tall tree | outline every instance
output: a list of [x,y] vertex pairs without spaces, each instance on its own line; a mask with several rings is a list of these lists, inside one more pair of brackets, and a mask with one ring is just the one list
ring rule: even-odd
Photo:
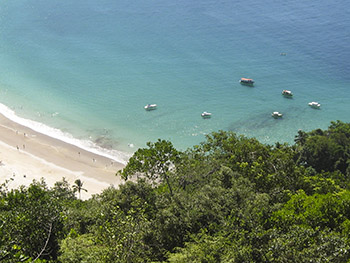
[[127,166],[122,170],[118,172],[118,175],[121,175],[124,180],[126,180],[132,176],[144,176],[148,179],[155,183],[161,182],[165,181],[168,187],[170,194],[173,195],[173,192],[170,180],[170,173],[173,168],[175,168],[176,163],[179,161],[181,153],[175,149],[170,141],[162,140],[158,139],[158,141],[154,143],[148,142],[147,144],[148,148],[142,148],[136,151],[133,156],[129,160]]
[[80,179],[76,179],[78,180],[75,180],[73,187],[74,192],[78,192],[79,196],[79,199],[81,199],[81,192],[82,190],[86,192],[87,192],[87,189],[83,188],[83,183]]

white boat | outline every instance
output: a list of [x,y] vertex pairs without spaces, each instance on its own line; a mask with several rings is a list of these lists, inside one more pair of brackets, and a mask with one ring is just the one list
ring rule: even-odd
[[210,118],[212,114],[213,113],[206,112],[204,112],[200,115],[204,118]]
[[293,93],[291,91],[287,90],[283,90],[282,93],[283,96],[288,97],[292,97],[293,95]]
[[143,108],[148,111],[153,110],[157,108],[157,104],[148,104]]
[[272,117],[276,118],[280,118],[284,115],[283,114],[276,111],[277,112],[273,112],[272,115],[271,113]]
[[308,103],[309,106],[313,108],[320,108],[321,104],[320,104],[317,102],[312,102]]

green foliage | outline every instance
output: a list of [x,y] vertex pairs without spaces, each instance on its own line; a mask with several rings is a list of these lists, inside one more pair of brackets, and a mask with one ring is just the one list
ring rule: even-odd
[[58,259],[60,262],[71,263],[80,263],[101,262],[105,262],[105,256],[108,251],[107,247],[97,242],[92,234],[86,234],[79,236],[73,237],[69,236],[61,242],[60,251],[61,253]]
[[43,182],[34,182],[27,188],[23,187],[13,190],[1,195],[0,208],[0,260],[3,262],[17,262],[18,258],[27,259],[36,259],[40,258],[47,259],[56,259],[58,250],[58,240],[61,236],[62,220],[60,213],[61,209],[58,201],[46,187]]
[[64,226],[63,231],[66,235],[73,229],[80,235],[84,234],[89,233],[90,229],[95,226],[98,207],[96,207],[100,205],[92,200],[86,201],[77,200],[74,196],[69,202],[65,202],[61,212],[64,222],[63,220]]
[[178,263],[189,262],[198,263],[205,262],[209,263],[224,262],[223,259],[226,255],[228,251],[233,249],[233,247],[229,247],[226,242],[227,240],[222,236],[214,237],[201,232],[198,236],[194,236],[192,242],[185,243],[185,247],[176,249],[176,253],[168,253],[168,262],[173,263]]
[[319,129],[310,132],[305,135],[305,139],[301,145],[300,156],[300,162],[315,169],[319,172],[323,170],[332,172],[338,170],[345,175],[350,176],[350,170],[349,166],[350,162],[350,124],[339,121],[335,122],[333,121],[326,132]]
[[143,176],[147,178],[153,182],[166,181],[168,187],[171,195],[172,194],[172,190],[170,182],[169,174],[171,170],[175,165],[180,157],[180,152],[176,150],[173,146],[171,142],[159,139],[156,143],[147,142],[148,148],[144,148],[138,149],[130,159],[127,165],[119,174],[126,180],[131,176],[136,175],[134,174]]
[[281,228],[287,228],[294,225],[309,226],[313,228],[324,229],[329,229],[337,231],[341,231],[341,226],[345,220],[350,219],[350,191],[345,191],[334,194],[329,193],[325,194],[315,194],[311,196],[306,195],[304,191],[300,190],[297,194],[293,195],[289,201],[285,205],[282,209],[274,213],[272,220]]
[[113,210],[109,211],[112,215],[112,217],[103,213],[99,219],[102,223],[97,231],[99,240],[103,240],[103,244],[107,245],[108,249],[106,252],[106,256],[107,262],[143,262],[147,261],[149,247],[142,241],[150,226],[148,220],[145,218],[143,209],[135,210],[132,209],[125,213],[118,207],[114,207]]
[[118,173],[127,181],[116,189],[111,187],[85,201],[76,198],[74,194],[83,190],[81,181],[76,181],[72,188],[64,179],[49,190],[43,182],[9,191],[5,182],[0,188],[0,262],[113,262],[292,262],[350,262],[350,193],[349,182],[350,124],[332,122],[328,130],[299,131],[293,146],[277,143],[273,146],[263,144],[254,139],[223,131],[215,132],[207,136],[206,141],[184,152],[177,151],[169,141],[161,140],[147,144],[147,148],[137,150],[125,168]]
[[121,186],[119,190],[113,188],[109,188],[100,195],[95,197],[95,201],[98,205],[97,213],[95,218],[96,224],[93,230],[100,243],[106,245],[107,249],[104,262],[147,262],[151,251],[149,245],[144,241],[147,237],[151,226],[150,219],[154,217],[155,201],[153,190],[151,185],[140,179],[138,183],[129,182]]
[[268,262],[292,262],[335,262],[340,263],[349,261],[349,245],[346,239],[339,233],[326,230],[323,231],[306,226],[293,226],[286,232],[273,230],[271,234],[271,238],[268,245],[269,249],[267,255]]
[[66,201],[69,203],[70,201],[75,199],[74,197],[74,193],[71,188],[68,182],[67,182],[65,178],[63,178],[62,181],[59,181],[55,183],[53,188],[51,190],[53,197],[62,201]]

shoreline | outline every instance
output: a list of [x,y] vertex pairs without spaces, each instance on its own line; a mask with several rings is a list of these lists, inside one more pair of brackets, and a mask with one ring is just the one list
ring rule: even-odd
[[60,140],[41,133],[15,122],[0,114],[0,179],[2,184],[9,179],[8,189],[16,188],[22,185],[27,186],[35,180],[39,181],[43,178],[48,186],[52,187],[56,181],[61,181],[64,177],[71,187],[78,178],[83,182],[83,187],[89,192],[81,191],[81,199],[88,199],[94,194],[100,193],[105,189],[110,186],[118,187],[122,180],[115,175],[118,170],[122,169],[125,165],[105,156],[97,154]]
[[0,102],[0,114],[9,120],[24,127],[26,127],[32,130],[41,134],[47,135],[48,137],[53,138],[71,145],[77,146],[78,148],[83,149],[89,152],[112,159],[119,163],[126,164],[133,153],[112,149],[106,149],[101,147],[95,143],[86,139],[80,139],[74,138],[70,133],[66,133],[59,129],[51,127],[41,122],[35,121],[30,119],[26,119],[17,115],[14,111],[5,105]]

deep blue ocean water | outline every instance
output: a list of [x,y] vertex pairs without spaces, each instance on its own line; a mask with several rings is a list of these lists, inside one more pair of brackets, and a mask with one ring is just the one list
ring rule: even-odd
[[[219,130],[230,130],[251,137],[257,137],[262,143],[273,144],[278,141],[292,143],[299,128],[307,131],[317,128],[327,128],[332,120],[350,121],[350,29],[350,2],[344,0],[326,1],[288,0],[284,1],[232,0],[173,1],[81,0],[70,1],[62,0],[10,0],[0,3],[0,103],[4,105],[1,109],[8,117],[46,133],[91,148],[102,147],[106,153],[123,158],[118,152],[131,152],[158,138],[171,140],[176,147],[183,150],[204,140],[205,134]],[[242,77],[253,78],[256,82],[255,87],[241,86],[237,81]],[[281,93],[282,89],[289,89],[295,94],[293,99],[282,98]],[[149,103],[156,103],[159,108],[148,113],[142,108]],[[322,105],[320,110],[311,109],[307,103],[312,101],[318,101]],[[280,111],[285,115],[279,120],[271,118],[271,111]],[[200,115],[205,110],[213,114],[211,119],[202,119]]]

